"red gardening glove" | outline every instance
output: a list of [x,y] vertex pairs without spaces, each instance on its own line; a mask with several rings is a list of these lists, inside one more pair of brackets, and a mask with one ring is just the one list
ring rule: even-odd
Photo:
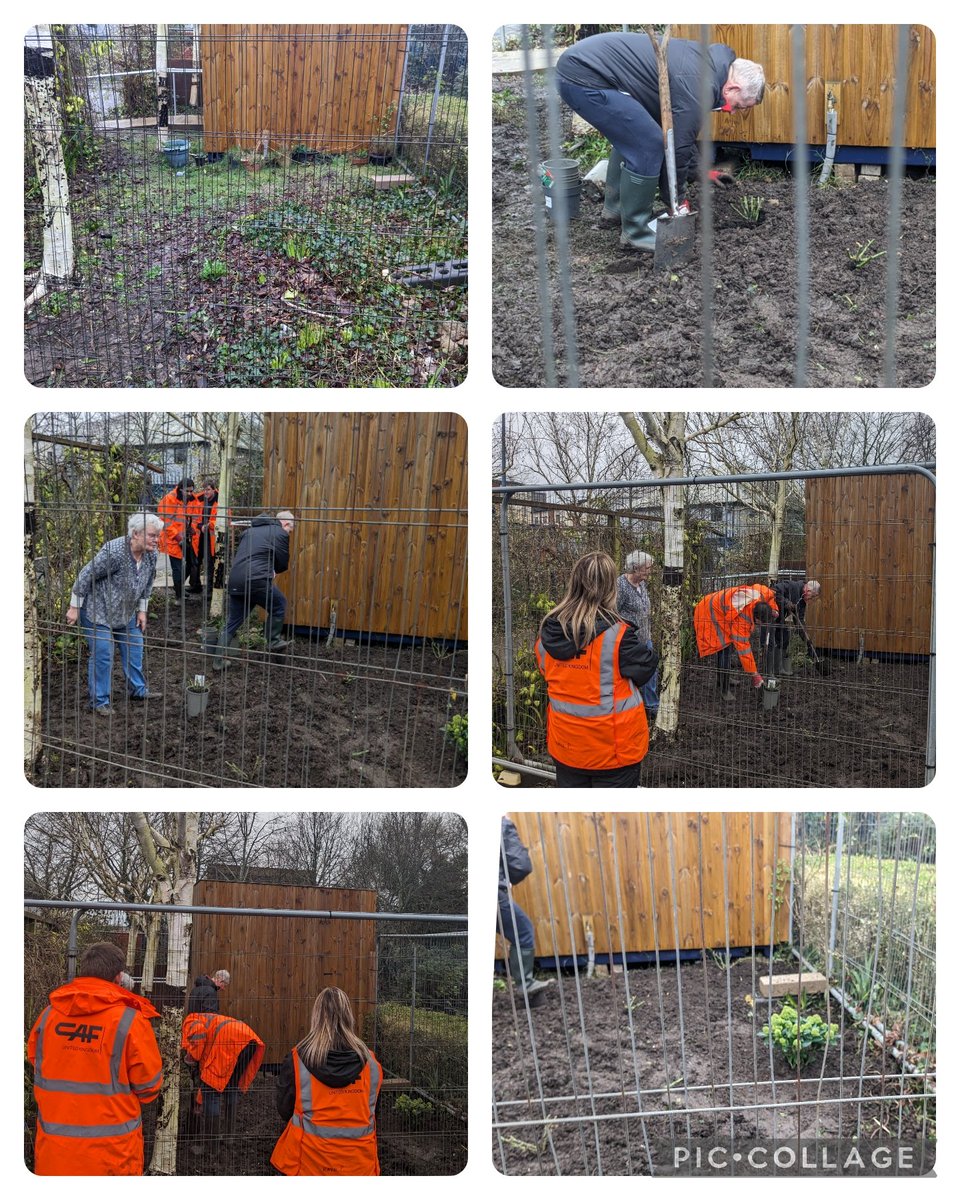
[[752,686],[755,688],[760,688],[763,684],[763,676],[759,673],[754,673],[751,678],[752,680]]
[[722,189],[736,186],[736,181],[734,177],[727,172],[716,169],[711,169],[708,173],[709,180],[716,186]]
[[677,215],[687,215],[692,211],[690,203],[688,200],[684,200],[677,205]]

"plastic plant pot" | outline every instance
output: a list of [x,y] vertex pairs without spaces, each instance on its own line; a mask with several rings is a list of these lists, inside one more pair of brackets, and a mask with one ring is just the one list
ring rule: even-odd
[[196,689],[189,686],[186,689],[186,704],[188,717],[196,717],[201,715],[206,709],[208,705],[210,696],[210,688]]
[[162,152],[169,166],[174,169],[184,168],[188,162],[190,145],[188,139],[173,139],[164,144]]

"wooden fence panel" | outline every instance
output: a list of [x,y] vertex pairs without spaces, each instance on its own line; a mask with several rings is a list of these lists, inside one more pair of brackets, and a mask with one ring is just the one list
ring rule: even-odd
[[[806,25],[805,61],[807,80],[806,141],[811,144],[825,144],[825,83],[837,83],[838,146],[888,147],[892,129],[897,27],[893,25]],[[763,24],[718,24],[709,27],[709,42],[729,45],[739,56],[762,64],[767,84],[764,102],[747,113],[714,114],[712,136],[717,141],[787,144],[794,142],[790,25]],[[934,35],[926,26],[910,25],[905,141],[907,148],[936,148],[936,72]],[[700,25],[686,24],[673,26],[673,36],[700,41]]]
[[[510,815],[532,856],[533,872],[513,890],[517,901],[535,924],[537,957],[586,955],[585,922],[593,927],[596,954],[709,949],[769,945],[779,862],[789,865],[790,815],[779,813],[519,813]],[[787,938],[789,914],[783,897],[776,905],[773,941]]]
[[366,147],[384,119],[390,132],[395,126],[406,51],[407,25],[245,25],[205,24],[199,29],[204,87],[204,145],[207,152],[223,152],[233,147],[254,149],[266,134],[271,147],[289,150],[300,144],[314,150],[340,154]]
[[934,486],[921,476],[906,474],[893,476],[861,476],[806,480],[806,575],[822,582],[821,597],[807,609],[808,629],[816,645],[829,649],[873,652],[915,655],[929,655],[933,582],[934,526]]
[[[208,913],[194,915],[191,955],[192,977],[224,968],[231,972],[231,983],[222,994],[220,1010],[249,1024],[266,1043],[265,1062],[278,1062],[309,1029],[313,1001],[324,986],[339,986],[351,997],[360,1029],[367,1014],[376,1008],[376,923],[364,920],[340,920]],[[200,881],[195,890],[195,904],[211,906],[376,912],[377,895],[369,890]]]
[[335,609],[337,629],[465,641],[467,625],[466,568],[466,424],[453,413],[285,413],[266,416],[264,504],[275,511],[287,506],[301,517],[294,536],[287,620],[302,626],[328,628]]

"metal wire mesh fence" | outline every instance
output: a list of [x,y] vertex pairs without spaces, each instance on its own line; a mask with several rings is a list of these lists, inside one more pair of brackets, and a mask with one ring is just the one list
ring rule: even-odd
[[[660,201],[636,208],[620,196],[619,169],[606,189],[607,155],[630,169],[646,120],[662,123],[655,65],[636,69],[632,49],[618,43],[607,56],[593,43],[585,59],[558,65],[561,54],[576,54],[581,36],[637,37],[637,55],[650,51],[644,25],[511,25],[493,40],[494,373],[505,386],[916,386],[930,381],[934,373],[935,319],[934,306],[914,301],[913,291],[933,281],[930,167],[935,160],[933,33],[921,25],[668,25],[675,46],[689,56],[673,88],[674,119],[699,130],[699,164],[680,162],[680,134],[676,143],[681,198],[693,205],[685,257],[655,267],[649,219],[673,211],[660,169],[648,165],[639,175],[661,174]],[[751,112],[725,113],[710,55],[727,50],[766,69],[766,96]],[[600,99],[576,114],[558,90],[565,83],[586,84]],[[710,180],[719,168],[731,182],[723,192]],[[623,94],[639,102],[620,123]],[[690,59],[712,63],[695,78]],[[632,84],[640,75],[648,80],[645,94]],[[634,248],[645,237],[650,254]],[[564,169],[576,177],[567,188]]]
[[[821,598],[808,604],[803,626],[814,648],[812,658],[799,626],[792,625],[784,670],[774,672],[769,645],[755,629],[752,644],[760,673],[778,676],[773,707],[749,686],[736,687],[733,702],[724,701],[717,686],[716,656],[699,658],[691,614],[703,595],[748,583],[767,583],[773,521],[741,488],[750,479],[773,495],[777,480],[792,474],[685,479],[679,724],[669,737],[656,736],[642,764],[641,786],[919,786],[930,779],[934,762],[932,669],[933,493],[926,476],[892,467],[793,473],[780,535],[779,580],[819,580]],[[520,766],[528,783],[548,783],[555,775],[546,747],[547,696],[533,650],[541,620],[563,595],[575,561],[590,550],[606,550],[622,570],[627,553],[637,549],[651,554],[656,564],[650,583],[653,646],[663,654],[663,512],[659,482],[505,486],[494,489],[494,760],[502,765]],[[571,503],[570,492],[592,490],[587,502]]]
[[[348,436],[343,462],[308,463],[306,476],[316,468],[319,492],[297,505],[287,569],[275,579],[287,605],[280,638],[249,591],[233,599],[225,592],[234,558],[262,509],[247,498],[264,496],[271,518],[287,504],[276,499],[287,473],[265,470],[256,428],[238,461],[237,487],[215,549],[196,533],[192,542],[207,549],[191,570],[186,552],[175,562],[161,551],[142,638],[142,676],[149,690],[141,703],[126,658],[139,652],[138,634],[98,634],[98,650],[116,640],[120,652],[93,672],[87,637],[65,621],[80,571],[107,545],[122,545],[131,512],[157,511],[159,493],[168,494],[197,464],[197,486],[212,463],[210,442],[164,449],[165,431],[144,432],[129,415],[107,427],[96,417],[36,442],[31,548],[28,560],[28,629],[35,671],[26,710],[32,731],[25,751],[28,773],[39,786],[454,786],[466,771],[466,497],[439,498],[428,482],[437,474],[459,478],[450,440],[440,429],[434,458],[424,430],[408,444],[396,438],[416,477],[403,483],[377,454],[376,432]],[[248,616],[235,632],[226,627],[232,604],[243,600]],[[365,494],[357,479],[368,468],[378,491]],[[329,427],[322,444],[333,445]]]
[[24,251],[27,276],[26,376],[39,386],[448,386],[461,382],[466,368],[466,37],[455,25],[391,25],[58,25],[34,27],[25,46],[26,144]]
[[[322,987],[339,986],[348,994],[360,1034],[384,1069],[376,1119],[378,1157],[383,1175],[453,1175],[463,1170],[466,1158],[467,1075],[466,950],[465,917],[287,912],[266,909],[222,910],[212,906],[193,914],[196,946],[186,987],[160,982],[169,976],[167,936],[161,937],[148,995],[161,1014],[154,1024],[166,1077],[179,1081],[173,1097],[165,1090],[161,1100],[143,1108],[146,1170],[150,1171],[167,1115],[157,1111],[178,1104],[171,1147],[164,1152],[176,1175],[274,1175],[270,1157],[287,1121],[278,1112],[280,1066],[292,1047],[309,1031],[312,1002]],[[140,993],[146,942],[125,911],[87,912],[83,904],[58,906],[78,908],[76,937],[68,957],[66,919],[27,901],[25,1003],[25,1027],[28,1031],[47,1003],[47,994],[62,983],[85,948],[99,941],[113,941],[127,953],[132,990]],[[206,1085],[182,1056],[181,1042],[185,1002],[194,976],[229,964],[231,980],[220,994],[220,1012],[243,1024],[225,1026],[217,1042],[241,1053],[252,1030],[265,1045],[262,1061],[248,1087],[231,1080],[221,1091]],[[28,1085],[24,1152],[31,1167],[36,1108]],[[219,919],[226,941],[213,947],[203,930],[210,919]],[[396,931],[419,927],[434,931],[405,938]],[[431,967],[413,972],[416,955],[428,957]],[[448,935],[439,932],[460,924],[462,931]]]
[[[802,1148],[858,1144],[863,1150],[907,1146],[916,1175],[932,1168],[936,1135],[935,937],[935,847],[933,822],[919,814],[541,813],[512,816],[532,858],[533,872],[509,893],[533,922],[539,988],[533,1004],[518,980],[499,979],[493,998],[493,1158],[504,1175],[830,1174],[829,1161],[812,1152],[798,1172]],[[501,948],[512,932],[500,924]],[[773,1157],[788,1143],[794,1152]]]

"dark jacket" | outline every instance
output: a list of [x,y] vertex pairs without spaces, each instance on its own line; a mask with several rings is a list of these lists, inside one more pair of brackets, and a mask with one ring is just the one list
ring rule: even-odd
[[522,843],[515,824],[504,816],[501,823],[501,846],[498,895],[500,902],[508,897],[507,878],[511,885],[516,885],[529,875],[532,869],[532,864],[527,847]]
[[220,991],[209,976],[201,975],[196,978],[188,999],[185,1015],[192,1013],[219,1013]]
[[779,611],[778,622],[782,624],[791,613],[795,612],[801,623],[805,623],[806,607],[806,602],[803,596],[804,582],[795,580],[784,580],[775,582],[772,589],[775,595]]
[[251,526],[241,539],[229,576],[228,591],[235,594],[244,594],[252,583],[271,582],[275,574],[285,572],[289,565],[289,536],[276,518],[264,514],[253,518]]
[[[324,1066],[316,1070],[309,1068],[301,1056],[301,1062],[312,1075],[322,1083],[333,1088],[343,1088],[353,1083],[361,1074],[365,1064],[359,1055],[351,1049],[330,1051]],[[286,1055],[281,1064],[277,1082],[276,1105],[279,1114],[285,1120],[289,1120],[293,1116],[295,1105],[295,1077],[292,1052]]]
[[[629,622],[624,622],[627,628],[620,643],[619,656],[619,666],[621,674],[640,686],[648,681],[657,669],[659,657],[655,650],[648,649],[645,642],[641,641],[637,628]],[[579,657],[582,653],[566,635],[555,617],[550,617],[544,622],[540,637],[544,650],[554,658],[563,661]],[[601,635],[613,622],[602,621],[597,623],[592,641]]]
[[[623,92],[637,100],[659,125],[661,120],[658,74],[653,47],[646,33],[606,32],[586,38],[565,50],[557,60],[556,73],[567,82],[584,87]],[[666,49],[674,127],[674,138],[679,194],[683,196],[683,186],[696,157],[696,143],[701,121],[700,83],[704,61],[702,46],[698,42],[672,38]],[[709,47],[708,69],[711,79],[711,109],[719,109],[723,105],[722,89],[737,54],[729,46],[714,44]]]

